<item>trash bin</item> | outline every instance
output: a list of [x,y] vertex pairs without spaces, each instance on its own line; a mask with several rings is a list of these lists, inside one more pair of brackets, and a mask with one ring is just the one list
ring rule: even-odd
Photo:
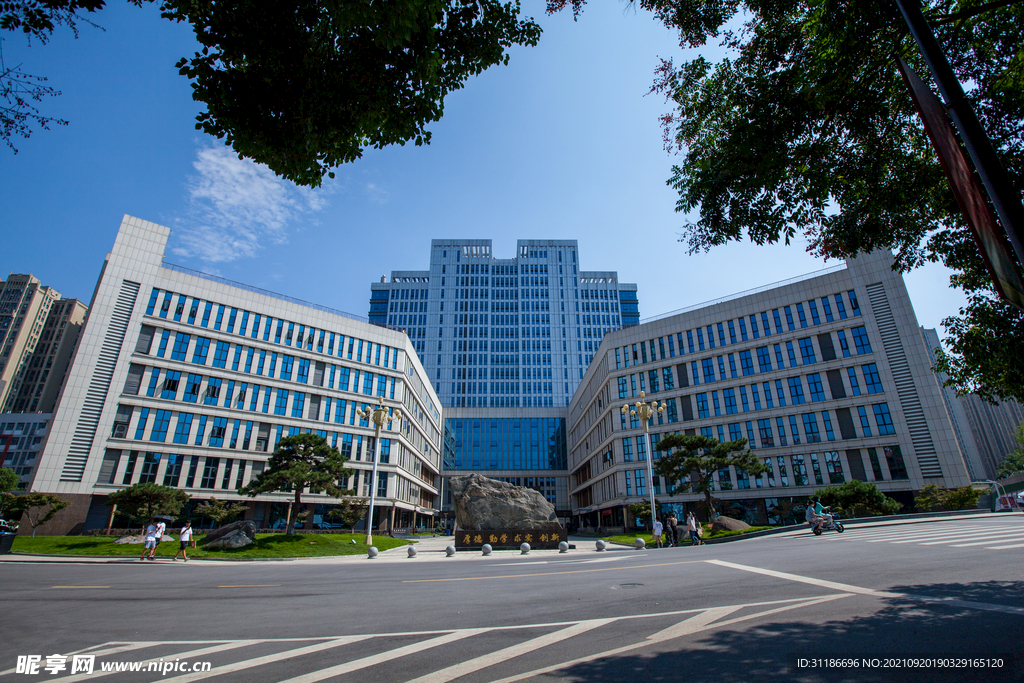
[[0,554],[8,554],[12,551],[13,541],[17,534],[4,532],[5,533],[0,533]]

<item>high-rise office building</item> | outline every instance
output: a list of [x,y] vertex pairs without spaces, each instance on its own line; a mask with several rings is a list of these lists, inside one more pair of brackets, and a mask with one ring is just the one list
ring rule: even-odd
[[407,330],[444,406],[466,408],[538,408],[566,406],[605,334],[612,330],[635,325],[639,319],[636,284],[620,283],[615,271],[585,271],[580,268],[578,243],[574,240],[518,240],[515,257],[503,259],[493,256],[491,240],[451,240],[432,240],[429,271],[392,271],[391,280],[371,284],[370,321]]
[[[564,411],[606,333],[638,324],[639,315],[636,284],[621,283],[615,271],[583,271],[576,240],[518,240],[514,257],[502,259],[493,254],[491,240],[436,239],[431,241],[430,268],[423,271],[392,271],[391,278],[371,285],[370,322],[401,328],[408,333],[446,411],[445,477],[475,472],[539,490],[567,518],[569,509]],[[443,505],[450,510],[451,502],[446,490]]]

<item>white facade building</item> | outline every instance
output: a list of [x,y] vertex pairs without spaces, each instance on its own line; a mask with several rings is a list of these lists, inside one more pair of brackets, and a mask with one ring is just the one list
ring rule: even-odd
[[606,336],[569,407],[568,426],[570,489],[574,514],[581,527],[623,527],[625,506],[647,500],[651,484],[660,501],[681,516],[702,496],[667,492],[658,477],[649,482],[646,468],[649,455],[640,423],[623,418],[619,408],[645,392],[647,399],[668,402],[668,409],[651,421],[653,447],[667,433],[701,434],[724,441],[747,438],[771,472],[757,477],[729,468],[718,473],[715,495],[729,513],[755,524],[802,518],[801,503],[818,488],[854,479],[875,482],[880,490],[911,507],[914,492],[931,483],[954,487],[971,481],[902,277],[891,270],[892,255],[878,251],[817,273],[677,312]]
[[[373,428],[356,417],[356,411],[379,400],[403,413],[402,425],[382,431],[377,518],[389,514],[398,527],[436,508],[440,469],[441,429],[440,403],[406,335],[336,311],[163,263],[169,228],[126,216],[101,272],[90,310],[31,486],[34,490],[57,493],[73,502],[46,531],[52,534],[106,525],[105,494],[137,482],[154,482],[187,490],[194,501],[208,498],[248,500],[235,491],[261,472],[281,436],[307,432],[322,434],[348,457],[357,474],[346,484],[360,495],[369,495]],[[287,514],[290,493],[261,494],[245,514],[260,526],[271,526]],[[337,502],[325,495],[308,494],[310,519],[319,521],[326,505]]]

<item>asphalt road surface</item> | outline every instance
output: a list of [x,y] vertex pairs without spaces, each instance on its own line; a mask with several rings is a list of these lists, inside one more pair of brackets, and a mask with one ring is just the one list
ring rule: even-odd
[[[16,681],[234,681],[311,683],[315,681],[461,683],[489,681],[656,682],[1024,681],[1024,514],[895,526],[853,527],[816,537],[805,531],[719,545],[597,553],[590,542],[563,556],[554,552],[476,554],[389,559],[352,558],[285,562],[226,562],[0,563],[3,594],[0,600],[0,679]],[[152,661],[169,671],[107,672],[101,666]],[[72,673],[74,655],[93,655],[93,673]],[[18,657],[39,656],[38,674],[17,673]],[[50,655],[66,656],[65,669],[50,673],[44,668]]]

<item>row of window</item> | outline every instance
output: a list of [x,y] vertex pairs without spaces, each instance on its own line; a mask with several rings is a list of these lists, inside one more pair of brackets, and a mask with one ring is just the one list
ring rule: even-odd
[[[335,343],[337,343],[337,357],[341,358],[345,352],[346,337],[340,334],[258,314],[180,294],[153,288],[145,315],[172,320],[250,338],[258,340],[262,323],[262,341],[269,342],[273,337],[273,343],[311,351],[316,348],[317,352],[335,356]],[[381,366],[381,345],[348,336],[347,359]],[[397,369],[398,349],[391,349],[392,369]],[[387,367],[386,353],[383,367]]]
[[[758,328],[758,315],[749,315],[749,335],[746,318],[742,317],[695,329],[663,337],[615,349],[616,368],[627,367],[676,357],[678,344],[678,356],[716,348],[716,333],[718,347],[737,343],[737,329],[739,333],[739,341],[747,341],[772,335],[771,320],[775,323],[775,334],[782,334],[784,330],[782,316],[786,321],[786,330],[795,332],[798,319],[800,329],[808,328],[807,312],[809,311],[813,325],[820,325],[822,320],[816,300],[807,301],[808,307],[806,312],[803,302],[795,304],[797,320],[794,319],[794,307],[786,306],[771,311],[771,319],[767,311],[759,313],[762,327]],[[822,297],[821,301],[825,322],[832,322],[837,318],[843,320],[849,318],[842,294],[834,294],[836,312],[834,316],[830,297]],[[856,317],[862,315],[854,289],[848,293],[852,315]]]

